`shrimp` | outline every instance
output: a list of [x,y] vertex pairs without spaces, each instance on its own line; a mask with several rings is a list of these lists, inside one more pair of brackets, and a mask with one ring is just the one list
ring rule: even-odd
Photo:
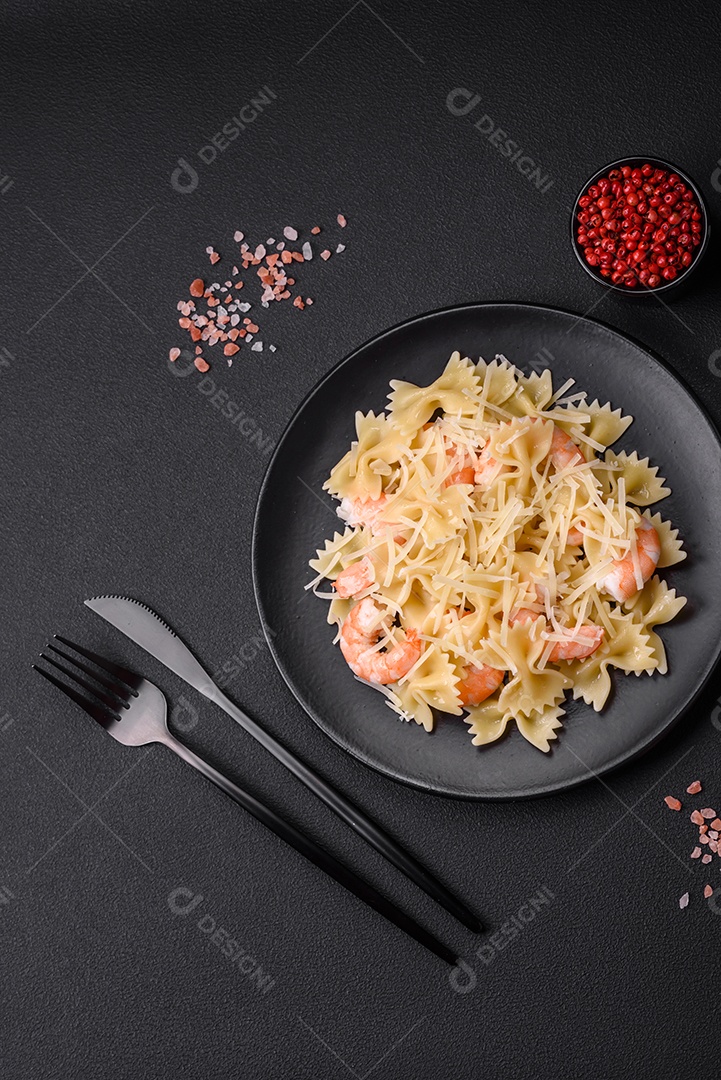
[[[444,488],[458,484],[474,484],[475,467],[473,461],[473,457],[465,447],[456,445],[451,439],[446,439],[446,455],[455,467],[449,476],[443,482]],[[422,431],[431,430],[435,425],[429,422],[423,425]]]
[[584,535],[579,528],[573,526],[568,529],[567,538],[567,544],[574,546],[583,546]]
[[[547,659],[553,663],[563,660],[581,659],[591,655],[601,644],[605,635],[605,628],[592,624],[583,624],[576,633],[570,633],[566,639],[555,642]],[[541,615],[528,609],[521,608],[510,619],[511,624],[518,622],[526,622],[540,618],[545,618]]]
[[369,526],[372,532],[381,531],[377,526],[383,527],[385,523],[380,521],[380,515],[389,497],[383,493],[377,499],[369,498],[365,499],[359,498],[343,497],[337,512],[340,517],[352,526]]
[[338,597],[345,599],[353,597],[373,584],[375,580],[375,573],[373,564],[369,556],[364,556],[361,560],[348,566],[339,573],[333,584]]
[[458,448],[452,444],[446,451],[447,457],[454,457],[454,465],[457,466],[444,482],[444,487],[447,487],[458,484],[466,484],[473,485],[475,481],[475,467],[471,455],[463,448]]
[[[377,499],[367,499],[344,497],[337,510],[338,515],[352,527],[361,526],[369,527],[373,535],[383,534],[387,527],[400,524],[381,517],[384,508],[390,497],[383,492]],[[403,545],[406,541],[402,533],[396,533],[393,538],[396,543]]]
[[[633,555],[630,553],[622,559],[613,562],[608,574],[598,583],[599,590],[607,592],[619,603],[627,600],[639,590],[635,569]],[[656,530],[646,517],[642,517],[636,531],[636,539],[639,569],[643,584],[649,579],[655,570],[660,557],[661,549],[660,540]]]
[[554,425],[550,451],[551,462],[557,470],[561,470],[571,465],[577,465],[587,460],[580,448],[566,432]]
[[381,635],[381,609],[370,597],[366,597],[354,606],[342,624],[340,638],[341,652],[352,671],[360,678],[383,685],[396,682],[406,674],[421,656],[422,645],[417,631],[413,629],[408,630],[404,641],[386,651],[373,651]]
[[461,706],[466,707],[479,705],[491,695],[503,682],[505,672],[482,663],[481,665],[470,665],[464,669],[463,677],[458,684],[457,689],[461,699]]
[[489,446],[490,440],[488,438],[480,454],[479,459],[478,466],[475,471],[474,480],[476,485],[482,487],[487,487],[494,480],[498,466],[498,462],[490,456]]
[[603,641],[605,634],[605,628],[592,624],[583,624],[575,634],[570,634],[568,638],[562,641],[556,641],[549,655],[549,661],[554,663],[563,660],[581,659],[589,656],[597,650]]

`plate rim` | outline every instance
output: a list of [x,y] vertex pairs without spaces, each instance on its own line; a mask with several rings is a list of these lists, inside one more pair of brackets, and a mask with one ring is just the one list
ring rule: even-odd
[[709,683],[718,666],[721,655],[721,638],[706,672],[684,706],[657,732],[646,741],[618,755],[598,769],[588,770],[586,775],[556,784],[536,785],[532,788],[493,794],[484,794],[453,791],[411,779],[373,761],[348,745],[337,732],[325,726],[301,697],[275,648],[273,635],[260,599],[260,575],[258,563],[258,535],[262,509],[272,471],[288,437],[303,409],[327,381],[365,349],[407,326],[441,315],[470,310],[494,308],[520,308],[560,315],[599,327],[639,348],[671,376],[701,412],[714,436],[721,457],[721,432],[692,387],[672,365],[653,349],[638,338],[599,319],[580,313],[547,304],[524,301],[472,301],[462,304],[446,306],[412,316],[381,331],[361,343],[340,359],[310,387],[290,416],[278,440],[265,470],[256,500],[251,537],[251,572],[254,596],[262,631],[275,666],[301,708],[323,734],[353,759],[376,773],[413,790],[454,800],[477,802],[504,802],[560,795],[594,779],[598,779],[646,754],[671,732],[692,707]]

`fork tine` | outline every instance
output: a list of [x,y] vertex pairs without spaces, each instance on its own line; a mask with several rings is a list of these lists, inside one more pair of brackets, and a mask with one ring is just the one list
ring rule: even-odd
[[47,663],[52,665],[72,680],[76,682],[90,694],[97,699],[112,713],[119,713],[121,710],[117,703],[111,699],[105,691],[92,686],[87,681],[70,669],[62,665],[46,654],[42,653],[39,655]]
[[138,696],[136,688],[141,678],[133,672],[100,656],[92,651],[86,649],[55,633],[54,638],[83,656],[112,675],[124,682],[134,696]]
[[87,665],[62,651],[50,642],[46,647],[55,653],[68,663],[78,668],[108,690],[115,697],[127,708],[130,691],[126,686],[117,680],[113,681],[105,676],[94,671]]
[[95,702],[89,701],[71,687],[65,685],[51,674],[36,665],[32,665],[33,669],[69,697],[102,726],[107,729],[117,718],[111,714],[104,708]]

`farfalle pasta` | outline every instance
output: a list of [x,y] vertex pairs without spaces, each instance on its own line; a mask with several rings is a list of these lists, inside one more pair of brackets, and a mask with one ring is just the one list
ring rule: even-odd
[[529,743],[546,752],[561,727],[567,693],[601,711],[612,688],[611,668],[635,676],[667,673],[667,656],[656,628],[674,618],[686,602],[655,573],[686,558],[676,528],[648,508],[671,493],[655,467],[636,454],[609,450],[633,421],[619,410],[572,390],[572,379],[554,392],[550,370],[527,376],[503,358],[475,364],[455,351],[438,379],[426,388],[394,380],[385,413],[356,413],[356,438],[324,486],[339,502],[338,513],[344,524],[309,563],[316,575],[307,587],[330,602],[327,621],[338,629],[335,640],[354,675],[385,695],[391,710],[431,731],[439,712],[464,718],[475,745],[494,742],[514,723]]

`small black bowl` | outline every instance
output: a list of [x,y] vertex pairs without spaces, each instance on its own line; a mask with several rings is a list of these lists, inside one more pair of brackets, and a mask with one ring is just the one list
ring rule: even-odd
[[[620,159],[604,166],[586,181],[578,194],[571,214],[570,231],[572,248],[579,263],[590,277],[600,285],[622,297],[633,299],[657,296],[664,300],[677,297],[686,287],[691,276],[695,272],[707,249],[710,236],[710,222],[706,203],[698,187],[688,174],[670,162],[653,157],[634,156]],[[690,265],[673,280],[653,288],[640,284],[634,287],[613,283],[585,261],[582,248],[577,241],[579,202],[591,186],[613,169],[619,169],[623,166],[640,169],[644,164],[675,173],[693,192],[703,216],[702,223],[701,243],[696,249],[696,253]]]

